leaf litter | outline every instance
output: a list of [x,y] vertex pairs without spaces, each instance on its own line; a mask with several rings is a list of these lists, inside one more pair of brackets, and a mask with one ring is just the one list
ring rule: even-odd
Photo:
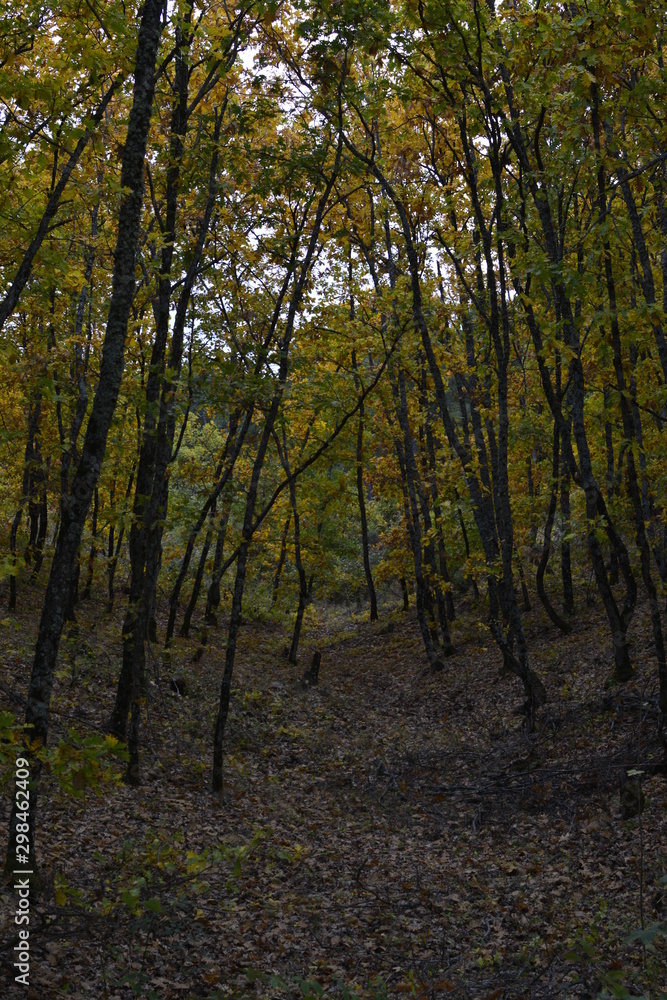
[[[210,742],[224,652],[224,628],[210,632],[203,657],[192,663],[197,640],[179,642],[170,669],[187,678],[187,698],[173,692],[157,651],[153,650],[143,754],[143,784],[136,790],[117,784],[66,796],[48,776],[41,794],[37,848],[44,865],[44,887],[31,912],[31,997],[131,998],[395,997],[535,1000],[558,997],[645,996],[658,999],[667,989],[664,930],[667,853],[665,752],[658,737],[654,663],[636,654],[637,676],[628,686],[604,690],[610,667],[603,620],[593,608],[583,612],[572,636],[555,638],[538,611],[526,617],[532,662],[551,695],[531,736],[522,726],[517,685],[499,672],[500,661],[470,604],[454,623],[457,652],[443,673],[429,673],[413,616],[392,612],[376,625],[324,608],[303,638],[303,663],[291,667],[282,655],[286,637],[275,622],[248,619],[243,625],[225,751],[225,784],[222,803],[209,795]],[[89,603],[78,612],[81,654],[75,671],[64,656],[55,696],[54,741],[72,726],[101,731],[112,705],[119,654],[119,621]],[[15,699],[26,695],[33,616],[28,606],[3,633],[2,708],[17,710]],[[13,986],[13,894],[3,897],[3,997],[26,996],[25,988]],[[639,771],[647,805],[640,814],[622,821],[618,772]],[[322,650],[320,684],[305,690],[300,680],[314,648]],[[645,610],[634,625],[634,647],[645,651],[649,638]]]

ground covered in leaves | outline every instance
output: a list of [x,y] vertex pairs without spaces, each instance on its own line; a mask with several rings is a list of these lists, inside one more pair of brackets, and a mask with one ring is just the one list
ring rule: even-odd
[[[656,681],[646,614],[638,610],[633,632],[636,679],[622,688],[604,688],[611,668],[607,630],[599,610],[583,603],[572,636],[559,636],[537,610],[525,616],[532,659],[550,694],[532,735],[524,731],[518,682],[499,675],[499,659],[473,602],[462,608],[452,630],[457,652],[441,674],[429,673],[412,612],[385,611],[377,624],[332,607],[317,610],[303,639],[303,662],[294,668],[284,659],[285,633],[278,622],[247,619],[242,631],[226,747],[224,799],[218,803],[209,794],[211,738],[224,654],[224,627],[210,632],[203,655],[196,659],[199,636],[178,642],[170,668],[152,659],[142,787],[92,781],[75,757],[45,779],[37,841],[45,885],[31,915],[31,988],[13,986],[14,892],[3,892],[1,993],[3,997],[154,998],[439,997],[485,1000],[667,995],[667,964],[663,921],[667,907],[666,751],[657,737]],[[73,731],[79,741],[102,730],[112,704],[120,653],[120,618],[91,601],[78,609],[78,626],[62,645],[62,666],[54,694],[53,741]],[[37,592],[18,614],[0,622],[2,651],[0,708],[21,713],[39,600]],[[638,770],[646,807],[623,820],[618,773]],[[315,648],[323,653],[318,687],[305,688],[300,680]],[[170,677],[185,678],[186,695],[173,692]],[[1,820],[6,826],[10,797],[6,790]]]

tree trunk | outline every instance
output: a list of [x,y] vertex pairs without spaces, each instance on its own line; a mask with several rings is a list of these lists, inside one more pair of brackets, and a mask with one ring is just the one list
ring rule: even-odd
[[222,574],[222,561],[227,528],[231,509],[232,497],[230,492],[229,498],[224,502],[217,535],[211,578],[207,594],[207,599],[205,615],[205,625],[217,625],[216,613],[220,603],[220,585]]
[[[179,634],[184,637],[188,637],[190,628],[192,616],[195,610],[201,588],[205,567],[213,536],[213,530],[210,526],[206,534],[196,573],[190,600],[187,607]],[[212,509],[211,514],[211,521],[216,510]]]
[[[289,488],[292,507],[292,516],[294,527],[294,542],[295,562],[299,583],[299,600],[288,658],[289,663],[296,664],[298,659],[298,649],[303,619],[308,600],[308,584],[305,570],[303,565],[301,553],[300,520],[297,504],[296,485],[295,480],[291,479]],[[287,475],[290,475],[289,466],[287,460],[287,454],[285,449],[285,462],[284,467]]]
[[571,545],[569,536],[571,529],[570,491],[569,486],[569,469],[564,454],[561,463],[560,490],[561,535],[560,552],[561,574],[563,597],[563,612],[567,615],[574,615],[575,611],[571,563]]
[[37,392],[29,404],[27,424],[27,434],[24,458],[21,501],[12,521],[10,532],[10,555],[13,563],[9,578],[9,594],[8,611],[14,611],[16,606],[18,562],[17,543],[17,537],[25,503],[29,501],[32,476],[32,466],[35,459],[35,449],[41,415],[41,406],[42,402],[41,393]]
[[401,473],[404,504],[404,514],[413,556],[415,580],[417,618],[426,655],[432,670],[437,671],[444,669],[444,665],[438,654],[438,641],[433,614],[428,612],[430,603],[427,584],[424,578],[421,523],[415,483],[416,466],[414,460],[413,441],[408,422],[404,382],[399,383],[397,375],[391,379],[396,417],[401,433],[394,434],[394,443]]
[[438,495],[435,441],[431,424],[430,413],[427,408],[425,416],[425,434],[430,472],[429,482],[437,542],[437,546],[440,574],[445,584],[445,592],[444,596],[447,619],[452,622],[455,618],[455,611],[450,574],[448,569],[442,524],[443,520],[442,509]]
[[[364,425],[364,405],[362,400],[359,406],[359,414],[356,444],[356,475],[357,495],[360,517],[363,567],[370,600],[370,622],[378,620],[377,600],[371,568],[366,505],[365,500],[363,477],[363,447]],[[356,352],[352,352],[352,366],[355,373],[355,381],[360,385],[360,379],[357,372]]]
[[87,577],[81,599],[86,600],[90,599],[94,570],[94,566],[97,550],[97,527],[99,507],[99,494],[97,486],[94,491],[92,521],[91,529],[92,535],[91,547],[88,560]]
[[537,174],[533,171],[513,100],[509,73],[503,65],[502,70],[506,89],[512,101],[510,138],[519,160],[539,219],[546,252],[553,270],[552,287],[556,317],[561,326],[563,338],[571,358],[569,365],[567,401],[571,419],[571,428],[578,455],[578,462],[571,448],[569,423],[565,419],[543,360],[543,341],[537,320],[529,302],[522,302],[533,341],[544,390],[554,418],[558,423],[571,474],[583,489],[586,497],[586,514],[590,525],[596,525],[600,518],[616,556],[623,576],[626,590],[623,609],[619,610],[608,579],[603,552],[594,527],[589,528],[587,539],[589,552],[598,587],[606,612],[611,633],[614,662],[614,676],[618,679],[631,677],[633,673],[630,661],[626,634],[636,601],[636,585],[625,546],[614,526],[594,474],[585,421],[585,382],[581,356],[580,336],[569,295],[561,276],[561,251],[558,234],[547,193],[537,181]]
[[279,587],[287,553],[287,538],[291,521],[291,510],[285,521],[281,537],[281,545],[278,562],[274,574],[272,585],[272,597],[271,606],[274,607],[277,601]]
[[558,426],[554,423],[553,442],[552,482],[549,506],[544,531],[544,543],[536,575],[536,588],[540,599],[551,620],[562,633],[569,634],[572,630],[572,626],[559,615],[549,600],[544,585],[544,575],[547,567],[551,546],[551,536],[558,498],[558,480],[560,463],[559,432]]
[[[117,541],[114,548],[114,528],[111,524],[109,529],[108,550],[108,582],[107,586],[108,594],[108,600],[107,609],[108,613],[112,613],[115,595],[114,590],[114,581],[125,532],[125,525],[121,523]],[[135,470],[133,469],[130,474],[127,485],[125,496],[125,504],[127,505],[132,492]]]

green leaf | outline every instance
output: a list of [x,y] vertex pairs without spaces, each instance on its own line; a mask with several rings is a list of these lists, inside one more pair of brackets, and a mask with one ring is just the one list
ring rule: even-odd
[[663,934],[667,932],[667,926],[662,922],[656,922],[642,930],[641,928],[637,929],[625,938],[625,942],[629,944],[635,941],[639,942],[645,946],[650,945],[658,935]]

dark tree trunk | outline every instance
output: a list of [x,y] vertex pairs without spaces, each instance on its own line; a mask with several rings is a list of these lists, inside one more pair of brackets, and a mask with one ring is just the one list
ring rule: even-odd
[[555,423],[553,437],[552,487],[550,494],[550,499],[544,531],[544,543],[536,574],[536,587],[539,598],[553,623],[565,634],[569,634],[572,630],[571,625],[558,614],[549,600],[544,585],[544,575],[547,567],[551,546],[551,535],[557,506],[558,494],[558,482],[560,462],[559,435],[559,428]]
[[[370,553],[367,517],[363,477],[363,447],[364,425],[364,407],[363,400],[360,401],[356,445],[356,474],[357,496],[360,515],[363,566],[370,602],[370,622],[378,620],[377,600],[370,561]],[[352,366],[356,376],[356,380],[359,385],[360,381],[357,371],[356,355],[353,350],[352,359]]]
[[573,583],[571,565],[571,545],[570,540],[571,522],[569,478],[569,469],[564,455],[561,462],[560,495],[561,529],[562,533],[560,548],[561,575],[563,595],[563,612],[567,615],[574,615],[575,611]]
[[287,540],[289,529],[291,522],[291,511],[286,518],[281,537],[281,546],[278,561],[274,575],[272,585],[272,599],[271,603],[272,607],[276,604],[282,573],[286,559],[287,551]]
[[[295,480],[291,478],[289,487],[292,510],[292,517],[294,528],[294,546],[295,562],[299,583],[299,599],[293,632],[288,657],[289,663],[296,664],[298,659],[298,649],[303,619],[308,600],[308,585],[306,573],[303,565],[301,551],[300,520],[297,503],[296,484]],[[284,446],[284,466],[286,474],[290,475],[287,453]]]
[[515,551],[523,602],[523,608],[524,612],[529,612],[531,609],[531,604],[525,578],[522,559],[518,552]]
[[[206,563],[213,536],[213,530],[210,526],[206,534],[196,573],[190,600],[186,609],[179,634],[184,637],[188,637],[192,618],[196,607],[205,570]],[[215,513],[214,508],[211,513],[211,520]]]
[[75,609],[79,602],[80,563],[80,555],[77,553],[72,572],[72,582],[70,592],[70,598],[66,607],[65,618],[66,622],[76,622]]
[[34,580],[40,572],[43,560],[45,543],[48,525],[47,484],[49,463],[47,459],[47,469],[40,475],[39,488],[38,519],[37,535],[34,545],[34,561],[32,575]]
[[435,546],[432,539],[433,531],[433,525],[424,483],[417,467],[415,484],[420,506],[422,519],[424,524],[424,557],[428,567],[427,574],[427,591],[429,601],[432,605],[431,590],[435,599],[442,640],[442,648],[446,655],[451,655],[455,652],[451,639],[449,628],[449,619],[444,595],[440,582],[441,576],[436,558]]
[[[457,506],[457,512],[461,529],[466,555],[466,561],[470,561],[470,544],[465,522],[461,508]],[[475,601],[479,601],[480,597],[477,582],[473,576],[471,579]]]
[[316,686],[319,681],[319,671],[321,663],[321,652],[315,650],[309,670],[304,675],[302,679],[302,685],[305,687],[309,687]]
[[[651,260],[644,236],[641,219],[627,174],[623,166],[619,165],[616,171],[621,181],[621,188],[630,220],[634,245],[639,262],[639,282],[647,306],[665,382],[667,383],[667,339],[656,303],[656,291]],[[663,244],[662,268],[663,272],[663,314],[667,293],[664,283],[667,276],[667,263],[665,259],[665,245]],[[667,221],[664,204],[660,202],[659,207],[660,220],[663,237],[667,234]],[[664,161],[660,168],[664,172]]]
[[[607,502],[611,503],[614,495],[615,483],[615,461],[612,426],[610,421],[607,417],[604,424],[607,462],[606,471],[607,493]],[[609,582],[613,587],[619,582],[619,566],[614,547],[611,545],[609,559]],[[610,407],[610,394],[609,387],[605,385],[603,391],[605,411],[608,415]],[[619,453],[619,473],[622,458]]]
[[[114,585],[115,576],[117,568],[125,531],[125,527],[122,523],[115,543],[114,530],[113,523],[109,528],[108,549],[108,582],[107,586],[108,594],[108,600],[107,609],[110,614],[112,612],[115,598]],[[125,504],[127,504],[131,495],[134,479],[134,468],[129,477],[125,495]]]
[[229,708],[232,680],[241,615],[249,548],[251,543],[256,502],[262,468],[282,397],[282,387],[287,375],[287,354],[291,330],[290,326],[284,338],[281,352],[282,358],[279,376],[281,386],[274,396],[265,418],[265,423],[257,454],[254,460],[250,484],[247,491],[241,542],[239,550],[228,632],[225,660],[213,741],[213,761],[212,790],[215,795],[222,796],[223,772],[223,742]]
[[[145,690],[145,642],[148,637],[152,598],[147,576],[147,564],[151,557],[159,562],[160,554],[154,551],[154,535],[163,484],[158,472],[159,452],[162,444],[160,432],[164,426],[164,418],[160,404],[165,388],[164,381],[172,295],[171,274],[175,248],[181,163],[187,126],[188,82],[189,78],[185,53],[188,42],[182,31],[189,28],[190,6],[182,23],[176,29],[175,79],[169,138],[169,162],[166,179],[163,235],[156,301],[154,307],[155,333],[145,394],[146,405],[137,471],[132,525],[130,529],[129,550],[131,573],[129,598],[122,630],[123,644],[123,661],[110,728],[118,737],[125,738],[128,714],[131,718],[128,740],[129,759],[126,780],[133,785],[139,783],[139,735],[141,703]],[[173,372],[175,383],[180,372],[179,357]],[[174,329],[172,348],[177,335]]]
[[432,612],[432,606],[423,567],[422,536],[421,522],[415,480],[417,471],[414,459],[413,440],[407,418],[407,406],[404,382],[398,383],[398,375],[391,378],[396,418],[401,432],[394,435],[394,443],[401,473],[404,505],[404,515],[414,562],[417,618],[426,655],[432,670],[439,671],[445,667],[439,656],[437,632]]
[[29,406],[28,411],[26,444],[24,454],[24,460],[21,502],[13,518],[10,530],[10,554],[13,564],[9,579],[9,595],[8,610],[12,612],[16,608],[18,563],[17,542],[17,537],[25,503],[29,502],[35,455],[36,443],[39,432],[42,399],[40,393],[36,393]]
[[453,599],[451,579],[448,568],[443,531],[443,518],[442,509],[438,495],[436,455],[435,442],[431,422],[430,411],[427,407],[425,418],[425,435],[430,471],[430,490],[435,526],[440,574],[445,584],[445,592],[444,596],[447,618],[449,622],[455,620],[455,608]]
[[[439,654],[440,641],[438,637],[428,579],[423,567],[424,555],[430,562],[433,570],[436,566],[429,537],[422,552],[422,534],[418,493],[420,498],[422,515],[426,517],[425,528],[426,533],[430,525],[428,510],[415,459],[413,438],[410,428],[404,377],[399,365],[397,376],[391,376],[391,384],[395,414],[401,433],[393,436],[402,479],[405,519],[412,550],[415,574],[416,613],[425,650],[431,669],[437,671],[445,669]],[[395,287],[395,275],[388,213],[385,217],[385,239],[391,289]],[[443,650],[447,656],[454,651],[449,632],[445,614],[444,613]],[[376,290],[380,285],[375,278]]]
[[[282,445],[278,434],[273,434],[282,467],[289,481],[289,492],[291,508],[291,517],[294,527],[294,551],[295,563],[299,585],[299,598],[292,638],[288,654],[288,661],[293,664],[297,664],[300,637],[305,610],[310,600],[310,587],[313,583],[309,586],[302,559],[301,544],[301,525],[297,501],[296,479],[291,474],[286,434],[283,426],[282,435]],[[301,455],[309,438],[310,424],[306,431],[305,437],[300,450]]]
[[364,407],[362,402],[359,408],[359,416],[356,453],[356,471],[357,493],[360,516],[362,543],[362,554],[364,570],[370,601],[370,622],[378,620],[377,600],[370,561],[370,552],[367,517],[363,478],[363,444],[364,422]]
[[229,497],[223,504],[217,536],[210,582],[207,594],[207,599],[205,615],[205,625],[217,625],[216,613],[219,607],[221,598],[220,589],[222,574],[222,564],[226,534],[231,508],[232,498],[231,493]]
[[[472,470],[468,451],[460,440],[449,409],[442,373],[436,357],[422,305],[422,299],[419,260],[405,207],[391,185],[376,165],[372,165],[371,169],[394,205],[398,214],[405,242],[410,274],[414,323],[420,337],[435,390],[435,395],[448,441],[462,463],[473,503],[473,509],[489,566],[495,565],[498,556],[502,558],[503,574],[503,612],[507,619],[512,633],[519,641],[519,659],[515,657],[497,619],[497,586],[493,577],[488,578],[491,610],[490,628],[494,637],[510,667],[522,681],[526,695],[526,713],[529,727],[532,727],[535,708],[545,700],[544,688],[529,668],[524,634],[512,584],[512,542],[511,524],[507,519],[509,500],[506,478],[507,470],[499,463],[498,470],[501,474],[494,483],[494,495],[503,498],[498,513],[504,533],[500,547],[496,536],[493,513],[485,499],[481,486]],[[508,428],[506,370],[507,358],[501,364],[503,352],[499,352],[498,396],[500,404],[499,429],[505,447]]]
[[99,492],[96,486],[94,493],[91,530],[92,536],[91,547],[88,560],[87,575],[81,599],[86,600],[90,599],[94,571],[94,567],[97,551],[97,541],[99,502]]

